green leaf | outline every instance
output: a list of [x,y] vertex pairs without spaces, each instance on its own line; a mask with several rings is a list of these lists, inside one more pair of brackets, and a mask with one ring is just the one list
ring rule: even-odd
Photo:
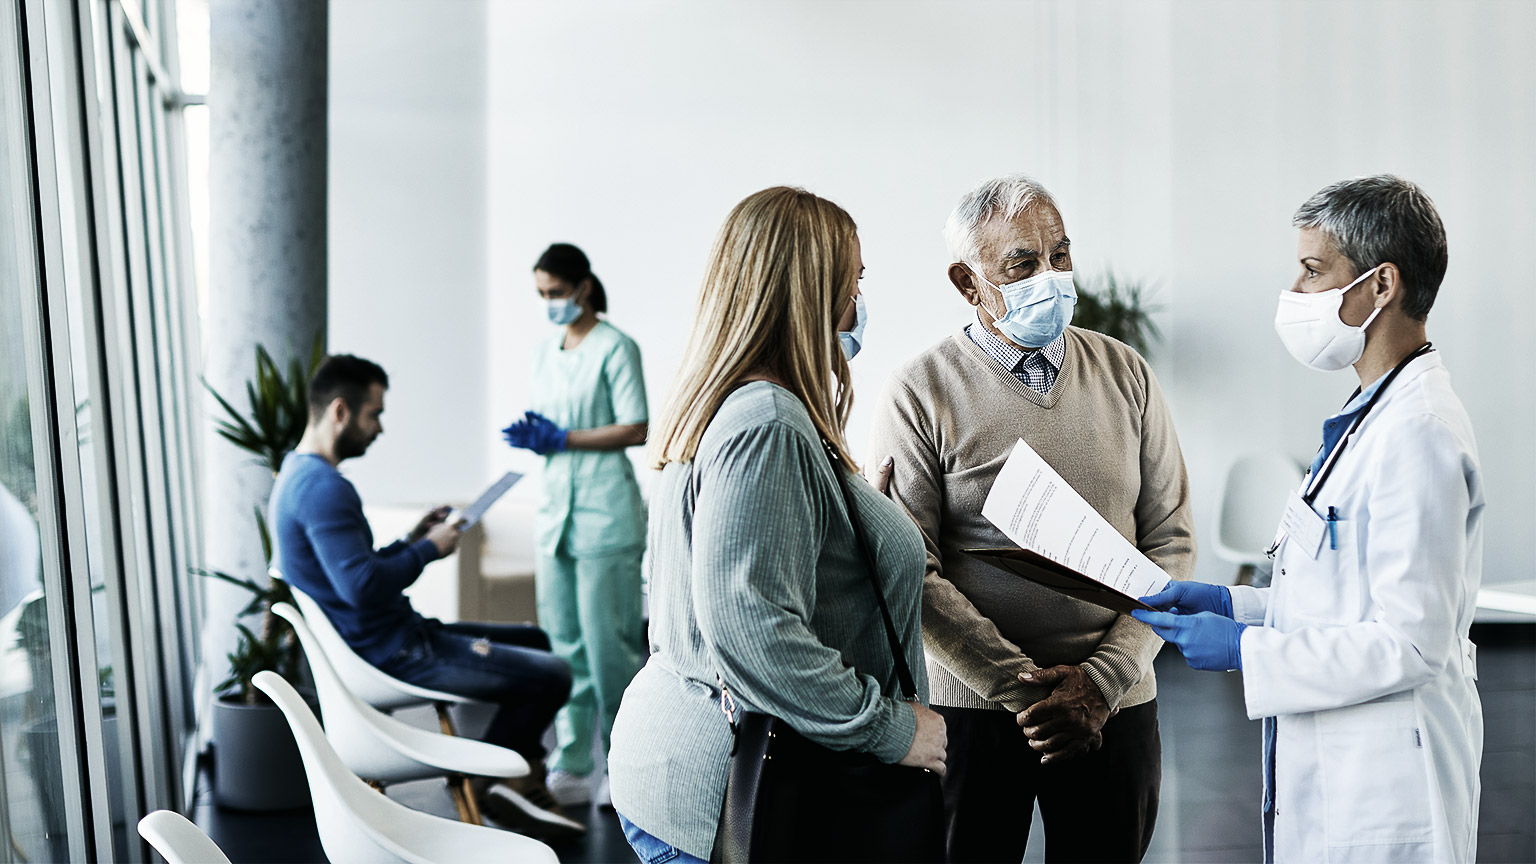
[[245,589],[254,593],[260,593],[263,589],[254,580],[235,577],[221,571],[210,570],[194,566],[191,571],[203,576],[220,580]]
[[1072,323],[1080,327],[1101,332],[1128,344],[1144,355],[1154,340],[1160,338],[1160,332],[1150,314],[1159,307],[1147,302],[1147,287],[1138,283],[1129,283],[1119,278],[1110,270],[1097,279],[1076,279],[1079,297]]
[[272,537],[268,525],[259,505],[253,507],[263,550],[265,562],[270,569],[273,556],[273,546]]
[[323,331],[317,331],[314,337],[306,382],[312,377],[324,360],[326,355],[324,348],[324,335]]
[[254,432],[250,423],[248,423],[238,410],[213,388],[207,380],[203,379],[204,386],[213,396],[231,419],[223,422]]

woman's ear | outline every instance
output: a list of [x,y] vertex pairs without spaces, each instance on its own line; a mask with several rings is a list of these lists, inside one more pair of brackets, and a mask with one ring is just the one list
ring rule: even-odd
[[1378,267],[1374,282],[1373,299],[1373,308],[1385,308],[1401,295],[1403,290],[1401,273],[1395,264],[1387,262]]

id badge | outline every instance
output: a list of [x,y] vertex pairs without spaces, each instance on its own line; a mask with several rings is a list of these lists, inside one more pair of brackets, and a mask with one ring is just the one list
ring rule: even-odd
[[1311,559],[1316,560],[1326,533],[1326,521],[1309,506],[1298,493],[1292,492],[1288,500],[1288,504],[1282,520],[1282,525],[1287,539],[1293,543]]

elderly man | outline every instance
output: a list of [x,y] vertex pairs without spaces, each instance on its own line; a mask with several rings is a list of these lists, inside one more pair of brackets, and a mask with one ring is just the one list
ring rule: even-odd
[[1483,716],[1475,683],[1475,647],[1469,638],[1481,576],[1483,489],[1474,432],[1442,359],[1427,340],[1426,320],[1448,265],[1446,234],[1434,205],[1419,187],[1396,176],[1380,175],[1333,183],[1302,205],[1292,221],[1300,231],[1297,281],[1278,297],[1276,331],[1295,360],[1324,372],[1353,367],[1359,385],[1341,411],[1322,423],[1322,445],[1301,488],[1291,496],[1272,554],[1276,564],[1272,588],[1179,583],[1146,600],[1162,611],[1133,613],[1177,645],[1195,669],[1241,670],[1248,716],[1264,719],[1264,832],[1266,861],[1475,861]]
[[1129,540],[1177,580],[1189,577],[1195,557],[1186,473],[1169,411],[1148,364],[1132,348],[1100,334],[1067,326],[1075,303],[1070,240],[1051,194],[1027,176],[1010,175],[987,182],[965,195],[948,219],[949,281],[975,311],[974,321],[895,371],[877,404],[870,455],[895,457],[889,492],[909,510],[925,535],[928,553],[923,620],[933,707],[945,717],[949,734],[945,787],[949,861],[1019,861],[1024,853],[1033,804],[1039,800],[1052,859],[1139,861],[1151,837],[1159,798],[1161,763],[1152,662],[1161,640],[1141,622],[1048,590],[962,553],[963,548],[1009,545],[1004,535],[981,515],[983,501],[1017,439],[1022,438]]

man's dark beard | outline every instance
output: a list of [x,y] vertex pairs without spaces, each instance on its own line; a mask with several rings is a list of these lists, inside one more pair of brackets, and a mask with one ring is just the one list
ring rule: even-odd
[[358,457],[364,454],[372,442],[371,438],[361,431],[354,424],[350,424],[344,428],[335,445],[336,454],[338,461]]

